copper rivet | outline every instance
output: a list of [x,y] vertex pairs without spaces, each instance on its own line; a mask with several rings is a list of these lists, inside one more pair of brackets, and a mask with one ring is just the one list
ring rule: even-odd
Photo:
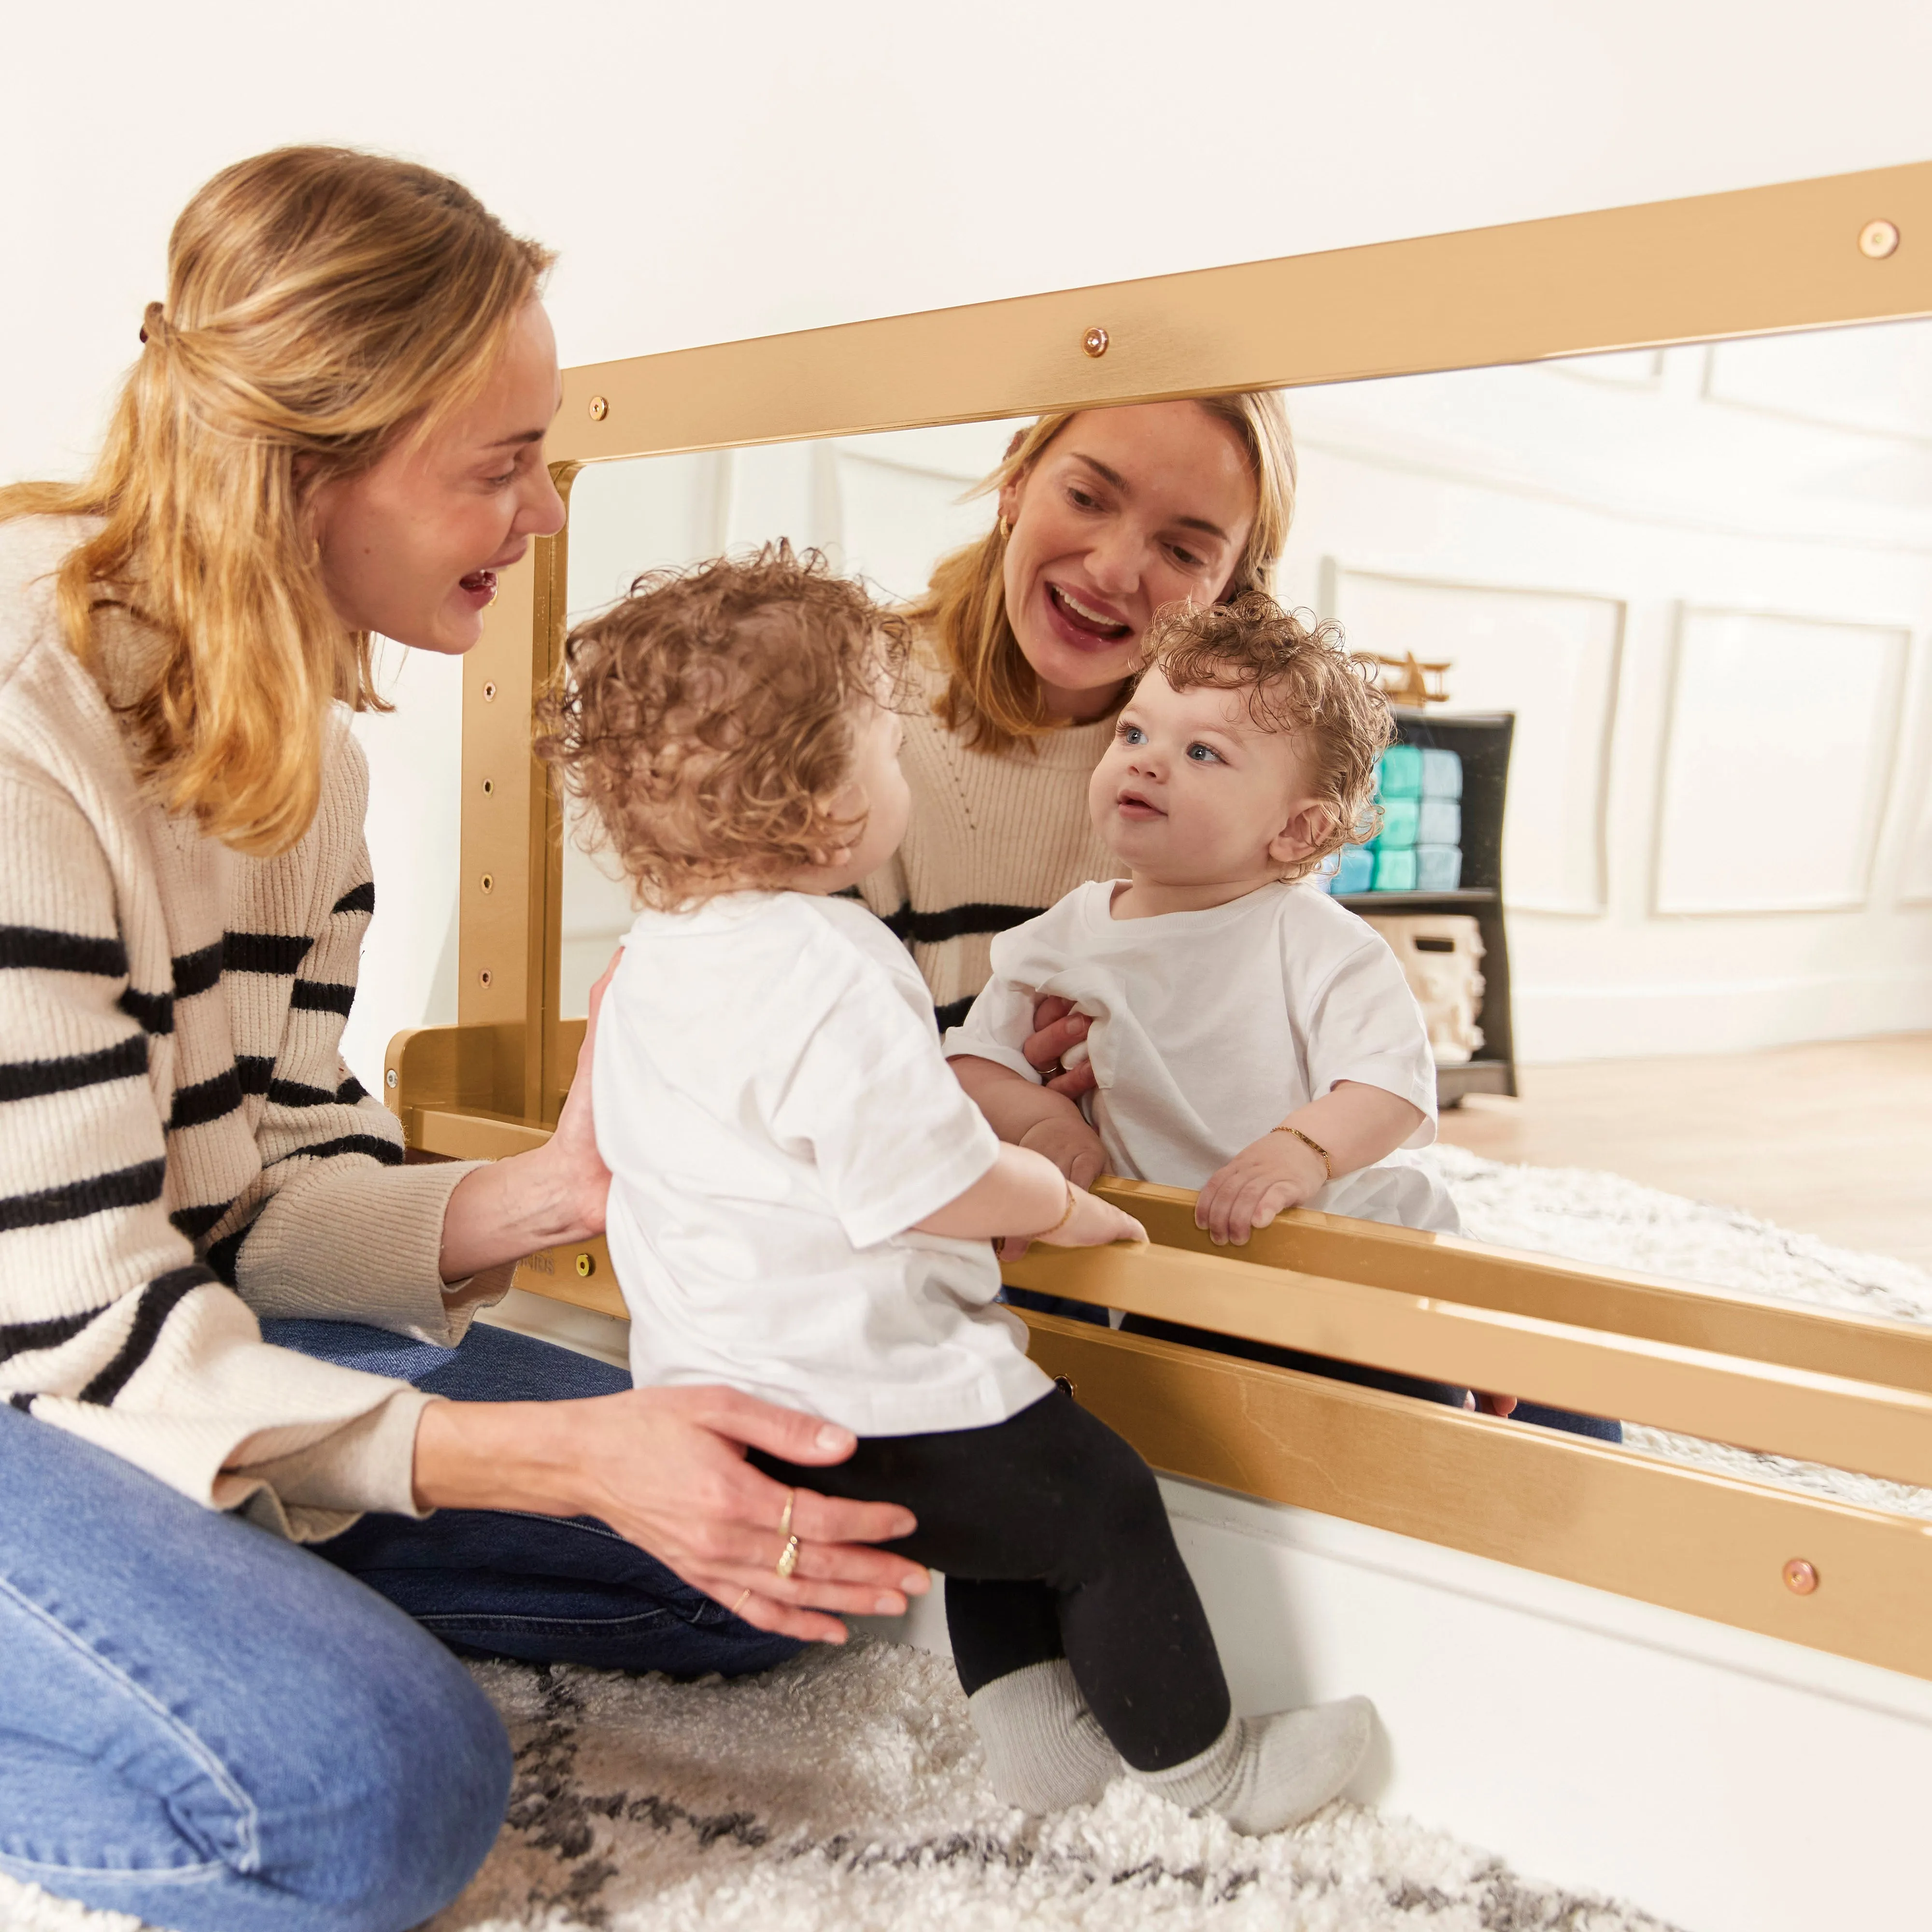
[[1096,325],[1088,328],[1082,337],[1082,347],[1090,357],[1099,358],[1106,352],[1109,343],[1108,332],[1105,328]]
[[479,973],[479,983],[487,988],[492,982],[492,974],[489,968],[483,968]]
[[1858,235],[1858,246],[1862,253],[1870,259],[1881,260],[1890,256],[1898,248],[1900,237],[1897,225],[1889,220],[1881,219],[1867,223]]
[[494,875],[487,872],[481,875],[480,885],[482,891],[486,894],[490,892],[494,888]]
[[392,1067],[387,1070],[386,1074],[386,1084],[391,1088],[394,1088],[398,1084],[398,1075],[396,1069]]
[[1784,1564],[1782,1574],[1785,1584],[1795,1594],[1805,1595],[1813,1593],[1818,1587],[1820,1580],[1816,1570],[1810,1562],[1802,1558],[1792,1558]]
[[496,686],[494,681],[486,682],[482,688],[482,695],[486,701],[493,701],[496,694]]
[[489,778],[484,778],[482,782],[482,789],[485,796],[489,796],[494,794],[494,780]]
[[609,412],[609,404],[607,398],[602,394],[598,394],[590,398],[588,412],[592,420],[600,422],[606,418]]
[[588,1252],[579,1252],[576,1258],[575,1268],[578,1276],[587,1279],[594,1274],[596,1267],[595,1258]]

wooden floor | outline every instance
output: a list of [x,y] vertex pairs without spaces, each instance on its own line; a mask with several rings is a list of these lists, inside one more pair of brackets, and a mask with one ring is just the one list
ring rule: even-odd
[[1932,1270],[1932,1034],[1906,1034],[1853,1041],[1814,1043],[1736,1055],[1605,1061],[1520,1069],[1520,1097],[1474,1096],[1442,1116],[1442,1138],[1494,1159],[1540,1166],[1600,1168],[1670,1192],[1740,1208],[1850,1249],[1892,1254]]

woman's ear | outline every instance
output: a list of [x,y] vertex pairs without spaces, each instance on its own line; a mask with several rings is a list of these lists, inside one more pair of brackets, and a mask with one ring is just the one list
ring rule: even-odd
[[1017,519],[1018,503],[1024,476],[1023,472],[1009,478],[1000,487],[996,500],[998,514],[1000,523],[1009,528]]
[[1332,836],[1335,817],[1332,808],[1322,800],[1309,799],[1293,804],[1280,830],[1271,838],[1267,849],[1270,860],[1284,866],[1298,865],[1324,844]]

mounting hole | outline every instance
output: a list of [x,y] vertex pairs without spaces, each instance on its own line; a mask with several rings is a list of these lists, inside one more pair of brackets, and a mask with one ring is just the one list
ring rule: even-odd
[[482,695],[485,701],[493,701],[496,697],[497,688],[494,681],[487,681],[482,687]]
[[485,777],[482,782],[482,790],[485,796],[493,795],[494,788],[493,778]]
[[491,985],[493,975],[490,970],[486,968],[480,970],[478,976],[480,984],[486,988]]
[[575,1262],[575,1270],[580,1277],[588,1279],[596,1272],[596,1262],[594,1256],[587,1252],[578,1253]]
[[479,884],[481,890],[486,895],[494,890],[494,875],[486,872],[481,875]]
[[386,1085],[392,1090],[398,1085],[398,1075],[396,1069],[391,1067],[386,1071]]

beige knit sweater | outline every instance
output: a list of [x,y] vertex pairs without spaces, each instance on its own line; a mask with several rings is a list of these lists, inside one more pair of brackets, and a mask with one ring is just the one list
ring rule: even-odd
[[507,1285],[505,1270],[446,1292],[437,1267],[444,1209],[468,1164],[404,1166],[398,1124],[350,1076],[338,1051],[374,893],[362,832],[367,770],[343,715],[334,719],[317,818],[294,850],[271,861],[238,856],[142,796],[102,685],[117,693],[151,640],[130,622],[107,622],[98,685],[60,634],[50,573],[88,526],[76,520],[31,518],[0,524],[0,1395],[39,1420],[109,1448],[204,1504],[236,1509],[302,1540],[332,1535],[366,1509],[412,1513],[413,1434],[426,1398],[401,1382],[314,1361],[260,1341],[258,1316],[352,1318],[446,1345],[459,1339],[476,1305]]
[[1087,802],[1090,776],[1113,734],[1114,716],[1050,734],[1002,756],[972,750],[930,712],[930,699],[939,687],[935,674],[923,698],[909,709],[901,761],[913,799],[908,833],[894,859],[860,884],[864,902],[908,944],[933,995],[942,1028],[958,1023],[990,975],[990,946],[994,934],[1039,914],[1082,883],[1120,875],[1124,869],[1092,831]]

